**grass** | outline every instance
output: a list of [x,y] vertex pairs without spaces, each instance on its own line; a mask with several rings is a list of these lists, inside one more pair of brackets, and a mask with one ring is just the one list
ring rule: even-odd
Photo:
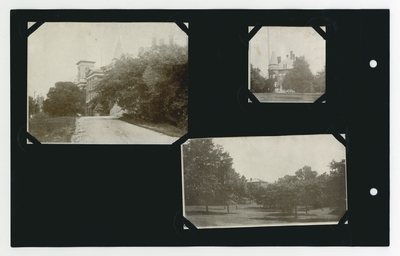
[[71,142],[71,138],[75,131],[75,127],[76,117],[64,116],[66,117],[50,117],[43,115],[35,116],[29,120],[29,133],[41,142]]
[[283,213],[280,209],[262,208],[253,203],[249,205],[238,205],[236,210],[235,204],[229,207],[229,214],[224,206],[209,206],[209,212],[205,212],[205,206],[185,206],[186,218],[198,227],[213,227],[244,226],[282,225],[303,224],[308,224],[326,222],[338,222],[344,213],[345,212],[335,212],[328,208],[310,209],[306,215],[304,209],[298,209],[297,219],[294,218],[294,214]]
[[128,123],[132,124],[151,130],[161,133],[168,136],[175,137],[181,137],[188,132],[186,131],[188,130],[181,129],[175,126],[165,123],[159,123],[157,124],[149,122],[143,121],[139,121],[135,119],[127,117],[128,116],[123,116],[119,118],[119,119]]
[[312,103],[316,100],[321,96],[322,96],[322,93],[302,93],[304,94],[298,93],[254,93],[255,97],[261,102],[277,102],[275,103],[282,102],[307,102]]

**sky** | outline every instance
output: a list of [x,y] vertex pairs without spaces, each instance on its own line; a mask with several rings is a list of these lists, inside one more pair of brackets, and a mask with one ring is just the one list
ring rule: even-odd
[[321,174],[325,172],[329,173],[330,170],[328,166],[332,160],[339,161],[345,158],[345,147],[331,135],[326,135],[277,136],[269,137],[245,137],[223,138],[213,138],[213,142],[222,146],[230,155],[233,159],[233,167],[240,175],[244,175],[247,179],[254,178],[258,178],[268,182],[273,182],[285,175],[294,175],[295,172],[306,165],[311,166],[312,170]]
[[152,43],[152,38],[156,37],[158,45],[160,39],[164,39],[166,45],[169,41],[169,35],[174,34],[174,43],[181,45],[185,45],[187,41],[187,35],[174,23],[79,23],[67,22],[53,23],[49,22],[42,25],[32,34],[28,37],[28,95],[32,96],[41,95],[45,97],[49,90],[57,81],[69,81],[74,82],[78,71],[76,63],[81,60],[95,61],[95,67],[99,68],[110,63],[113,57],[118,40],[120,39],[124,53],[131,54],[136,57],[140,47],[150,47]]
[[[326,53],[325,40],[311,27],[262,27],[250,41],[250,63],[259,68],[264,76],[268,76],[268,65],[272,51],[274,51],[277,57],[281,56],[283,61],[287,55],[290,55],[290,50],[297,56],[305,56],[305,58],[309,63],[311,72],[314,74],[324,69]],[[324,30],[325,30],[325,27],[320,27]],[[251,30],[253,26],[248,29]],[[268,54],[268,47],[270,52]],[[268,33],[269,35],[269,41],[268,38]]]

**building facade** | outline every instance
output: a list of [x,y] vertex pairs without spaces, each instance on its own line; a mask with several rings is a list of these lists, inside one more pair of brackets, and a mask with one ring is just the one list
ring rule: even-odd
[[272,51],[271,56],[268,67],[268,78],[271,79],[275,79],[275,92],[285,92],[282,87],[282,85],[284,78],[289,71],[293,69],[293,64],[296,58],[295,54],[291,51],[289,52],[291,53],[286,55],[285,59],[283,59],[283,61],[281,56],[276,57],[276,55],[274,51]]

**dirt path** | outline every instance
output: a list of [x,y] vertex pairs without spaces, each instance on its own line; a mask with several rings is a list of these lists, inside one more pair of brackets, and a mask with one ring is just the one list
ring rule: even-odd
[[81,117],[77,119],[75,132],[72,138],[72,143],[85,144],[171,144],[179,138],[169,136],[127,123],[117,119],[116,117],[110,116],[97,116],[95,117]]

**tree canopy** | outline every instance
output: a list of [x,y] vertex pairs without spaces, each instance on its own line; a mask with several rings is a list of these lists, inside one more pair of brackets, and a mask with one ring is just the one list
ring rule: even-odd
[[74,116],[80,113],[83,113],[85,108],[85,95],[84,91],[80,90],[78,86],[71,82],[57,82],[54,87],[50,88],[47,94],[47,99],[43,103],[43,111],[52,116]]
[[304,56],[302,56],[297,58],[293,63],[293,68],[285,76],[282,83],[282,88],[286,90],[291,90],[302,93],[307,92],[314,92],[313,86],[314,80],[314,76],[311,71],[309,67],[309,63],[307,61]]
[[251,91],[255,93],[273,92],[275,88],[274,86],[275,84],[275,80],[273,79],[268,79],[261,75],[261,70],[258,68],[254,68],[253,65],[250,65],[250,75]]
[[116,101],[120,107],[125,110],[130,117],[140,120],[144,120],[156,123],[167,123],[184,129],[187,125],[187,107],[188,65],[188,56],[187,47],[176,45],[163,45],[159,46],[154,46],[142,53],[136,58],[126,55],[115,61],[113,65],[104,68],[105,75],[95,88],[97,95],[97,100],[104,106],[106,101],[112,106]]
[[238,202],[245,192],[246,180],[242,175],[242,177],[232,168],[233,161],[228,152],[224,151],[222,147],[213,143],[211,139],[194,139],[183,145],[183,161],[184,175],[185,205],[198,204],[204,204],[208,212],[208,205],[227,205],[229,210],[229,204],[233,204]]

